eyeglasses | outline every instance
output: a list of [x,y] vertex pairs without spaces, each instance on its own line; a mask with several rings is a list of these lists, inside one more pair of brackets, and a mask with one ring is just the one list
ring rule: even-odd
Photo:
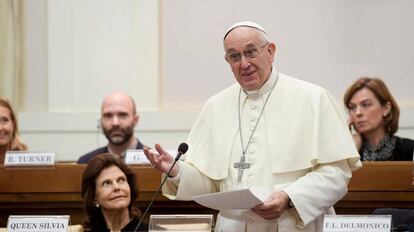
[[259,48],[254,47],[247,49],[242,53],[238,52],[232,52],[228,53],[225,55],[225,59],[230,63],[237,63],[241,61],[242,57],[242,55],[249,59],[254,59],[263,49],[268,43],[266,43]]

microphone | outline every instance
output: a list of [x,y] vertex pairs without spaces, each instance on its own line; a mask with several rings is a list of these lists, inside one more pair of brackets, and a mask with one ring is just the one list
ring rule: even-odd
[[[178,148],[178,152],[175,158],[175,161],[178,161],[180,159],[181,155],[185,154],[187,151],[189,147],[188,148],[188,144],[184,143],[181,143]],[[168,171],[170,172],[172,168]]]
[[134,231],[135,232],[137,232],[142,222],[146,215],[159,193],[161,189],[168,177],[169,177],[172,170],[177,161],[179,160],[181,156],[187,152],[188,148],[188,144],[184,143],[181,143],[178,148],[177,153],[177,154],[172,165],[166,174],[163,180],[160,185],[151,201],[147,207]]

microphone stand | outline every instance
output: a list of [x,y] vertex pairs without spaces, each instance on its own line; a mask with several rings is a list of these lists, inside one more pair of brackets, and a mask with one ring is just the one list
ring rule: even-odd
[[137,232],[142,222],[150,208],[158,195],[163,185],[169,176],[173,168],[177,162],[180,158],[183,153],[184,152],[179,151],[176,156],[174,161],[168,172],[167,172],[155,194],[145,211],[142,216],[139,222],[134,231],[135,232]]

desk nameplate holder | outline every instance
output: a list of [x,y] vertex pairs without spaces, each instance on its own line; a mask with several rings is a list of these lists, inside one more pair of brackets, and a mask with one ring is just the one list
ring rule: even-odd
[[[128,149],[125,155],[125,163],[129,165],[138,164],[142,164],[146,165],[151,163],[150,162],[145,155],[143,149]],[[177,151],[173,150],[167,150],[168,153],[174,157],[177,153]]]
[[70,215],[10,215],[8,219],[7,226],[7,231],[10,232],[67,232],[70,224]]
[[55,153],[51,152],[42,152],[22,151],[7,151],[5,157],[4,162],[4,166],[6,169],[11,168],[15,169],[16,168],[25,168],[23,169],[32,168],[54,168],[55,160]]
[[324,219],[323,228],[323,232],[389,232],[392,227],[391,221],[392,219],[391,215],[325,215]]
[[125,163],[130,165],[131,164],[150,164],[150,162],[146,157],[142,149],[130,149],[129,151],[128,149],[125,155]]
[[213,225],[213,215],[209,214],[190,214],[186,215],[180,214],[175,215],[151,215],[150,219],[149,228],[149,232],[163,232],[167,231],[172,232],[211,232]]

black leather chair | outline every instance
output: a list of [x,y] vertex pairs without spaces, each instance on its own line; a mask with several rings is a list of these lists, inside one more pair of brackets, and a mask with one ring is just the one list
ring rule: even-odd
[[375,209],[372,214],[375,215],[391,215],[392,217],[392,221],[393,231],[400,232],[406,232],[406,231],[410,232],[414,232],[414,209],[405,209],[385,208],[378,208],[380,209]]

